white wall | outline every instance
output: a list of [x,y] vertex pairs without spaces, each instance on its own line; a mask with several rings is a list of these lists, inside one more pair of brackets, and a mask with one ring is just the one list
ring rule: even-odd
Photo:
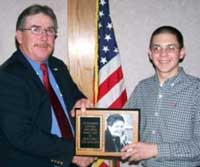
[[111,15],[114,26],[120,52],[128,93],[129,96],[138,81],[149,76],[153,74],[154,71],[151,64],[149,62],[147,55],[147,51],[149,43],[149,39],[153,30],[162,25],[171,25],[177,27],[183,34],[185,39],[185,43],[187,54],[185,59],[182,64],[187,72],[199,77],[200,75],[200,65],[199,67],[200,57],[199,53],[200,45],[200,1],[196,0],[128,0],[110,0]]
[[[120,52],[128,94],[130,94],[138,81],[153,74],[153,69],[147,58],[147,52],[150,35],[154,29],[161,25],[168,24],[176,27],[181,30],[185,38],[185,43],[187,51],[187,55],[182,65],[184,66],[186,71],[196,76],[200,76],[200,70],[199,63],[200,59],[199,55],[200,41],[200,1],[196,0],[167,0],[163,1],[159,0],[110,0],[111,15],[113,22],[116,36]],[[15,26],[17,17],[22,10],[29,5],[36,3],[47,4],[53,8],[58,18],[59,28],[59,36],[57,39],[54,55],[62,59],[67,63],[67,15],[67,0],[47,0],[49,1],[41,0],[9,0],[0,2],[0,21],[1,19],[0,34],[1,38],[0,43],[0,63],[7,59],[14,50],[15,49],[14,40]]]

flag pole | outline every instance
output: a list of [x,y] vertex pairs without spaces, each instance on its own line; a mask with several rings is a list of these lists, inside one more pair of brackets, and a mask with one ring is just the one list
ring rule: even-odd
[[117,159],[112,159],[110,160],[109,161],[109,167],[117,167],[118,166],[117,163]]
[[112,160],[109,160],[109,167],[114,167],[114,159],[110,159]]
[[[95,46],[95,62],[94,97],[94,102],[96,107],[115,108],[122,108],[127,100],[126,90],[123,84],[123,77],[122,68],[121,68],[119,55],[117,43],[116,42],[113,28],[109,10],[109,0],[96,0],[96,23],[95,21],[96,27],[95,31],[96,36],[95,41],[96,45]],[[114,158],[107,157],[103,157],[107,159],[98,159],[98,161],[94,163],[92,167],[120,167],[120,159],[113,157]],[[120,79],[116,76],[122,76]],[[118,90],[115,92],[111,91],[113,90]],[[116,83],[112,80],[117,81]]]

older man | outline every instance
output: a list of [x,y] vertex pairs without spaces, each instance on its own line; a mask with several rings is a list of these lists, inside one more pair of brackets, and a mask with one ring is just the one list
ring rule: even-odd
[[52,56],[58,28],[56,17],[52,9],[47,6],[33,5],[25,9],[19,16],[16,25],[16,41],[17,49],[9,59],[2,65],[0,73],[0,99],[1,103],[0,108],[0,166],[5,167],[60,167],[58,166],[71,167],[77,165],[84,167],[88,166],[93,160],[93,158],[85,157],[78,157],[74,156],[74,137],[73,120],[70,113],[74,114],[73,107],[88,107],[92,105],[79,90],[73,81],[65,64],[60,60]]

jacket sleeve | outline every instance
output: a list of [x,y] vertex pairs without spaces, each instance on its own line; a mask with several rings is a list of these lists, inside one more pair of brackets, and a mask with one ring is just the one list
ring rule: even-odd
[[[71,162],[72,157],[74,153],[74,145],[73,141],[68,141],[51,134],[49,129],[46,127],[51,125],[51,120],[45,120],[46,112],[50,110],[48,109],[49,105],[46,101],[47,96],[33,96],[33,94],[36,95],[27,82],[23,80],[12,75],[12,76],[6,73],[0,73],[0,99],[1,103],[0,108],[0,119],[1,137],[0,139],[2,143],[9,143],[12,148],[28,155],[37,156],[46,158],[50,158],[56,156],[62,155],[66,155],[66,158]],[[38,122],[39,117],[40,119],[45,118],[39,122]],[[41,121],[45,122],[43,125]]]

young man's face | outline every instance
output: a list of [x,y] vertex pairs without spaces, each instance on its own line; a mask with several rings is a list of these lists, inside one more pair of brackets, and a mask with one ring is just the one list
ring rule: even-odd
[[116,120],[118,121],[114,122],[112,126],[108,126],[108,127],[110,131],[111,135],[117,137],[117,136],[121,137],[123,133],[124,129],[124,122],[120,120]]
[[48,16],[41,13],[42,14],[37,14],[32,16],[28,16],[26,19],[24,27],[24,29],[29,29],[32,27],[38,27],[42,29],[42,33],[40,34],[35,34],[30,30],[19,31],[19,29],[16,33],[16,38],[19,44],[19,47],[23,53],[31,59],[39,63],[43,62],[45,60],[50,56],[54,49],[55,35],[48,35],[47,30],[50,30],[55,27],[54,26],[53,20]]
[[178,73],[179,61],[184,58],[185,54],[185,49],[183,48],[181,49],[175,35],[168,33],[160,33],[162,34],[158,34],[153,37],[151,48],[150,48],[148,53],[149,55],[149,57],[152,61],[156,69],[156,71],[158,74],[158,76],[163,76],[161,77],[169,78],[174,76]]

